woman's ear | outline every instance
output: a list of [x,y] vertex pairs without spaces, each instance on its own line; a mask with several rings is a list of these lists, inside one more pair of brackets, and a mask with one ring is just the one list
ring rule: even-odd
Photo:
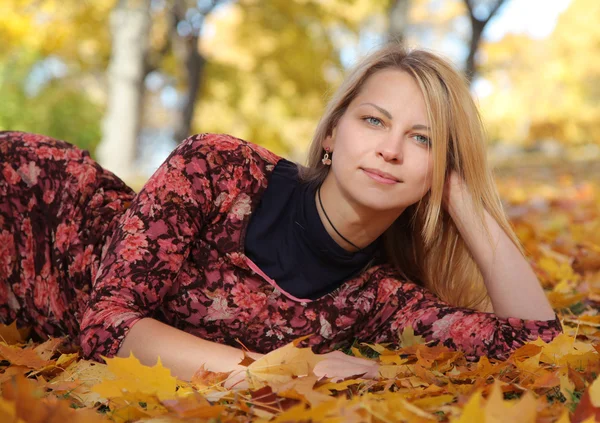
[[332,151],[335,143],[335,137],[337,129],[337,126],[334,126],[332,130],[328,134],[323,142],[323,147],[329,147]]

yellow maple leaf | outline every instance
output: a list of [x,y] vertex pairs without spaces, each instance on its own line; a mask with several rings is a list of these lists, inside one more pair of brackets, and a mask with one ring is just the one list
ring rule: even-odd
[[107,399],[94,392],[91,392],[92,387],[102,382],[102,381],[115,379],[115,375],[108,370],[107,365],[93,361],[83,360],[71,363],[63,372],[47,383],[51,390],[53,385],[59,385],[66,382],[77,382],[78,386],[72,391],[79,399],[83,404],[89,407],[94,405],[96,402],[105,400]]
[[288,398],[297,399],[305,402],[312,406],[315,406],[328,401],[334,400],[334,398],[330,396],[313,389],[315,384],[317,381],[317,376],[313,375],[293,379],[281,385],[272,385],[273,392],[277,393],[279,396]]
[[540,361],[551,364],[562,365],[569,363],[575,366],[585,366],[590,360],[598,361],[600,357],[592,345],[576,340],[574,337],[561,333],[553,339],[550,343],[546,343],[540,338],[530,342],[530,344],[537,345],[542,347]]
[[481,391],[479,388],[469,399],[463,409],[461,415],[457,418],[452,418],[450,423],[461,423],[484,422],[485,420],[485,414],[483,409],[481,406],[482,398]]
[[489,423],[519,422],[526,423],[535,423],[537,412],[536,406],[537,402],[533,394],[529,391],[525,392],[519,400],[515,401],[505,401],[502,392],[501,383],[497,379],[493,385],[485,407],[485,420],[480,420]]
[[402,348],[409,347],[413,345],[426,344],[426,340],[421,336],[415,336],[414,332],[414,328],[411,326],[406,326],[402,332],[399,336],[401,343]]
[[282,347],[272,351],[250,364],[247,369],[248,380],[251,386],[257,387],[261,382],[272,383],[283,383],[289,381],[294,377],[310,375],[317,363],[324,359],[323,355],[318,355],[312,352],[311,348],[298,348],[297,344],[307,337],[302,337]]
[[600,378],[596,378],[589,387],[589,393],[591,402],[594,407],[600,408]]
[[171,375],[170,370],[163,366],[159,357],[157,364],[153,367],[145,366],[131,353],[129,357],[125,358],[116,357],[112,358],[104,358],[107,364],[108,370],[117,377],[113,380],[106,380],[92,388],[92,391],[97,393],[106,398],[120,397],[124,392],[138,392],[151,395],[156,395],[160,400],[176,398],[176,393],[177,379]]

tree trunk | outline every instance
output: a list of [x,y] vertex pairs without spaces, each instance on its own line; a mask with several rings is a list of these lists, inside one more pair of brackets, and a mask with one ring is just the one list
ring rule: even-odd
[[471,16],[471,23],[472,33],[470,41],[469,49],[469,53],[467,59],[465,69],[465,73],[470,84],[477,71],[475,63],[475,56],[479,48],[484,27],[485,27],[485,23],[478,20]]
[[[188,4],[183,0],[175,0],[172,11],[173,19],[174,23],[172,41],[173,50],[178,62],[185,66],[185,81],[186,91],[183,103],[179,108],[175,119],[174,130],[175,141],[180,142],[191,134],[191,127],[195,109],[198,93],[201,86],[206,60],[199,52],[199,37],[200,29],[198,28],[188,35],[184,36],[177,34],[176,26],[178,22],[185,20]],[[219,0],[211,0],[210,4],[204,8],[199,10],[205,19],[219,3],[223,2]]]
[[404,41],[406,29],[408,22],[408,14],[410,2],[409,0],[392,0],[389,8],[388,17],[388,36],[387,34],[388,41],[395,41],[402,44]]
[[[477,66],[475,62],[475,57],[479,48],[483,32],[485,27],[498,10],[505,0],[495,0],[491,5],[490,11],[484,19],[480,19],[475,16],[474,10],[477,5],[477,0],[463,0],[468,10],[472,29],[472,34],[470,42],[469,51],[465,67],[465,74],[470,84],[477,73]],[[490,2],[481,2],[485,4]]]
[[126,181],[135,175],[134,163],[137,153],[138,140],[142,118],[142,109],[145,58],[147,51],[150,26],[150,0],[119,0],[111,13],[110,26],[112,37],[112,50],[107,72],[107,85],[108,93],[106,113],[102,124],[103,138],[96,151],[99,163]]
[[198,47],[198,36],[190,36],[185,38],[181,38],[175,41],[176,51],[180,57],[179,62],[185,64],[187,83],[187,89],[182,107],[180,109],[175,124],[174,136],[176,142],[180,142],[190,135],[192,122],[194,114],[196,101],[202,79],[204,68],[206,61],[204,57],[199,54]]

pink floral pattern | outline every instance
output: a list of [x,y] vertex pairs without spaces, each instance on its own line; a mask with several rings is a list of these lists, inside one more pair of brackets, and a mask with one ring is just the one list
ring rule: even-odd
[[67,143],[42,136],[16,132],[2,132],[0,140],[0,321],[32,326],[39,337],[69,335],[80,342],[85,357],[98,360],[115,355],[130,328],[143,317],[151,317],[205,339],[240,347],[237,339],[252,350],[265,353],[304,335],[313,335],[302,343],[321,353],[349,345],[356,339],[369,342],[385,342],[398,347],[399,334],[408,324],[425,339],[464,351],[470,360],[483,355],[501,359],[528,340],[550,340],[563,331],[558,316],[548,321],[502,319],[493,314],[449,306],[419,284],[403,280],[391,265],[376,265],[317,301],[296,299],[265,279],[244,254],[244,237],[249,219],[268,184],[269,177],[280,157],[260,146],[225,134],[201,134],[187,138],[175,149],[137,195],[117,177],[91,160],[88,153]]

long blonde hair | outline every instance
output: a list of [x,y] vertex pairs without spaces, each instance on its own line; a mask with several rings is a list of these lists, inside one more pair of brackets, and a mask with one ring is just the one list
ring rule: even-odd
[[428,193],[418,202],[408,207],[383,235],[387,261],[393,264],[403,277],[428,288],[444,301],[455,306],[491,311],[491,303],[480,271],[452,219],[442,206],[443,191],[447,170],[454,169],[461,175],[473,197],[476,213],[485,229],[484,208],[493,217],[523,254],[523,249],[504,212],[491,170],[487,163],[484,128],[476,105],[471,96],[465,77],[448,62],[436,55],[421,49],[408,50],[399,44],[391,42],[371,53],[352,68],[343,82],[331,98],[317,127],[308,154],[307,167],[299,166],[300,178],[305,182],[321,184],[329,173],[329,167],[322,164],[323,142],[337,124],[351,102],[359,93],[366,80],[376,72],[385,69],[397,69],[412,75],[424,95],[431,132],[433,163],[432,186]]

